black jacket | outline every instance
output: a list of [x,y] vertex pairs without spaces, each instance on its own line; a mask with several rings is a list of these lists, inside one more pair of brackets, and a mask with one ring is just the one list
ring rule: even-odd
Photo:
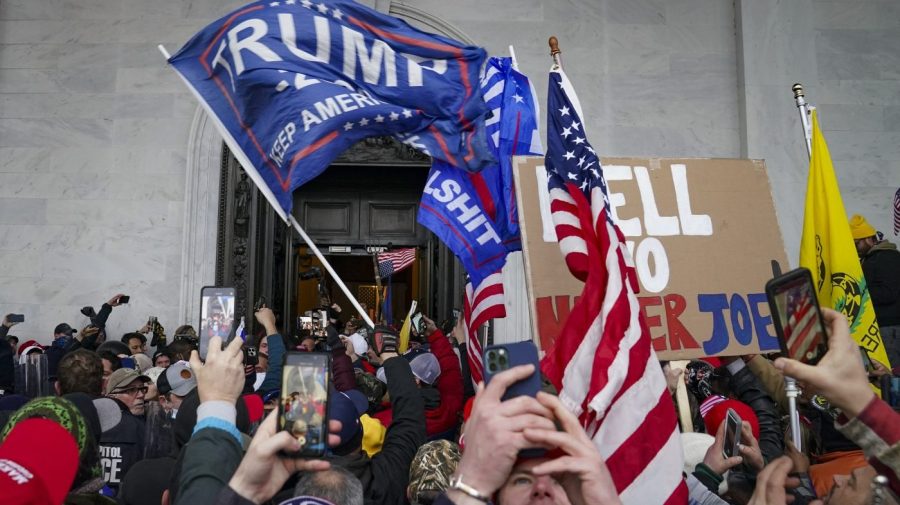
[[145,432],[145,424],[142,419],[132,414],[124,403],[114,399],[121,410],[121,421],[116,426],[101,434],[99,442],[102,468],[103,468],[104,478],[108,485],[117,492],[122,479],[134,463],[143,459]]
[[900,326],[900,252],[895,244],[885,240],[873,247],[862,260],[862,268],[872,299],[876,318],[880,326]]
[[15,354],[12,346],[7,340],[9,328],[4,325],[0,324],[0,389],[4,390],[6,394],[12,394],[14,388],[15,378]]
[[382,450],[371,459],[362,450],[347,456],[336,456],[329,459],[332,463],[344,467],[358,478],[363,485],[365,504],[370,505],[390,505],[406,503],[406,489],[408,482],[410,465],[418,449],[426,440],[424,401],[416,386],[409,364],[405,359],[391,358],[386,361],[384,365],[393,412],[392,422],[386,434]]
[[784,453],[783,432],[779,411],[773,399],[766,393],[761,384],[750,368],[746,366],[730,378],[730,389],[737,396],[739,400],[752,408],[756,414],[759,424],[759,441],[760,449],[767,464],[780,456]]

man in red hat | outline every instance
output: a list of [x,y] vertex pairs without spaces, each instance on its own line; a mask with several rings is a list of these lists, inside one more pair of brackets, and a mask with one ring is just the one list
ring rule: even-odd
[[35,418],[22,421],[13,428],[0,448],[0,495],[5,503],[14,503],[20,505],[58,505],[62,504],[73,482],[78,466],[79,457],[77,443],[70,433],[56,422],[46,419]]

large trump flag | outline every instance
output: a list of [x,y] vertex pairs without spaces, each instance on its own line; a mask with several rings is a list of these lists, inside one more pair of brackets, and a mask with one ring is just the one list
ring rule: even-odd
[[486,57],[485,50],[415,29],[408,24],[350,0],[285,0],[254,2],[219,19],[198,33],[169,60],[210,114],[241,163],[283,218],[291,211],[293,189],[318,176],[344,149],[369,136],[391,135],[433,157],[468,170],[477,170],[494,160],[487,148],[483,119],[488,112],[479,87],[478,75]]
[[800,265],[811,271],[820,304],[831,307],[847,316],[852,336],[860,346],[866,349],[872,358],[891,368],[880,334],[868,288],[854,244],[828,148],[818,124],[817,112],[813,110],[810,164],[800,251]]

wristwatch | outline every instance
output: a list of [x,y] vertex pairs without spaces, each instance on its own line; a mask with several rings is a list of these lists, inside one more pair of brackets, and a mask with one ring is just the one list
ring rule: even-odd
[[449,489],[457,490],[472,498],[480,501],[484,503],[490,503],[490,498],[482,494],[473,487],[463,482],[461,475],[451,477],[449,484]]

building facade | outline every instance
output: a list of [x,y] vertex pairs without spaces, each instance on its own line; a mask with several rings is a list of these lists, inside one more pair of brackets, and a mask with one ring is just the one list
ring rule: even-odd
[[[78,310],[84,305],[98,305],[120,291],[133,297],[129,306],[116,309],[110,325],[113,334],[134,330],[153,314],[170,328],[197,319],[200,286],[233,280],[239,170],[233,167],[216,131],[155,47],[161,43],[173,52],[202,27],[245,2],[215,0],[0,0],[0,311],[27,314],[15,333],[48,342],[56,323],[84,324]],[[790,85],[802,81],[810,101],[818,106],[848,212],[865,214],[877,229],[890,232],[890,200],[900,180],[900,1],[732,0],[456,0],[364,0],[369,5],[425,29],[481,45],[492,55],[507,55],[513,45],[522,71],[531,77],[542,103],[546,95],[547,37],[559,36],[565,67],[582,101],[591,142],[603,156],[717,157],[766,159],[780,227],[788,257],[796,265],[808,163]],[[259,268],[261,255],[244,258],[253,273],[254,294],[276,289],[278,242],[286,252],[289,239],[272,236],[271,268]],[[437,305],[433,287],[460,277],[436,248],[430,253],[449,280],[424,284]],[[409,167],[398,186],[406,201],[417,167]],[[299,260],[285,260],[280,274],[295,276]],[[269,230],[266,217],[255,216],[253,232]],[[372,196],[350,188],[356,202],[373,203]],[[385,243],[358,233],[352,244]],[[441,294],[444,308],[454,304],[455,289]],[[409,210],[392,209],[397,223],[408,221]],[[428,236],[413,244],[428,251]],[[429,274],[416,273],[420,287]],[[319,237],[338,231],[320,230]]]

